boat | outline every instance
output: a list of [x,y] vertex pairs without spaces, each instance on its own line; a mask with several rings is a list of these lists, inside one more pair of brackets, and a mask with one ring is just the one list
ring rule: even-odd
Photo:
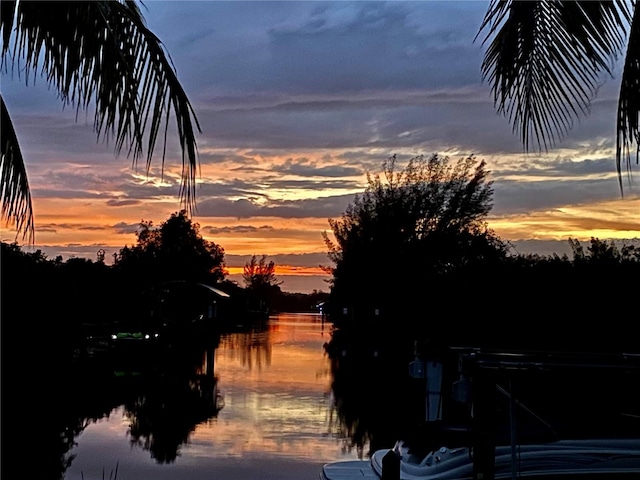
[[[323,465],[320,480],[502,480],[524,478],[529,480],[640,479],[640,405],[635,401],[640,370],[640,353],[599,354],[575,352],[494,351],[481,349],[452,349],[460,380],[446,381],[436,361],[418,363],[418,368],[410,368],[411,375],[426,378],[427,400],[425,420],[436,427],[409,442],[400,440],[391,448],[375,450],[368,460],[336,461]],[[463,428],[453,428],[452,418],[445,418],[440,410],[442,390],[452,391],[451,400],[470,407],[474,418]],[[555,386],[555,403],[548,400],[542,388]],[[508,386],[515,377],[519,380],[520,394],[514,395]],[[544,415],[536,413],[542,406]],[[532,410],[529,401],[538,407]],[[430,404],[438,407],[431,412]],[[472,395],[470,384],[476,387]]]
[[[640,438],[569,439],[537,444],[495,446],[495,462],[491,469],[495,480],[523,478],[530,480],[555,479],[559,480],[640,478]],[[321,480],[471,480],[479,477],[475,472],[473,450],[468,447],[448,448],[444,446],[421,457],[410,453],[410,448],[400,440],[393,448],[377,450],[368,460],[337,461],[324,464],[320,476]]]

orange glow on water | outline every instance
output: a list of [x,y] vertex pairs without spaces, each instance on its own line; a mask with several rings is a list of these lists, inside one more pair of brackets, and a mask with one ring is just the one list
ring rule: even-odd
[[[100,470],[118,464],[118,474],[135,471],[140,478],[228,478],[262,478],[264,472],[256,472],[267,465],[274,478],[291,478],[291,471],[299,478],[311,478],[318,473],[325,462],[344,459],[356,460],[359,452],[345,445],[345,440],[338,434],[331,392],[331,376],[328,359],[324,353],[324,343],[330,340],[330,331],[317,314],[283,314],[271,318],[267,329],[223,334],[213,354],[213,368],[218,388],[224,399],[224,405],[217,415],[196,425],[185,442],[180,445],[178,458],[172,465],[158,465],[142,448],[132,448],[128,438],[129,421],[123,407],[115,408],[108,417],[89,424],[78,439],[78,445],[72,452],[77,455],[68,474],[68,479],[79,480],[86,477],[100,476]],[[289,470],[289,476],[277,474]],[[205,476],[198,476],[198,472],[206,472]]]
[[[328,361],[323,352],[323,343],[329,340],[329,331],[323,331],[321,317],[317,315],[291,315],[280,315],[267,331],[258,333],[239,333],[221,339],[220,345],[216,350],[215,371],[220,380],[219,384],[225,398],[225,407],[220,413],[215,426],[197,428],[194,439],[212,441],[233,450],[235,455],[268,453],[316,459],[326,455],[330,411],[329,394],[331,381]],[[305,441],[289,442],[286,437],[295,435],[303,437]],[[235,412],[242,412],[241,418],[237,418]]]

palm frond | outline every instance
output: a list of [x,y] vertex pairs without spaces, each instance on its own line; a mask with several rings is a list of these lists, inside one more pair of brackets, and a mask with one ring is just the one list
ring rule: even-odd
[[34,227],[32,203],[24,160],[21,152],[16,134],[9,114],[2,96],[0,94],[0,130],[1,134],[0,181],[1,198],[2,202],[0,216],[5,224],[14,224],[18,233],[23,235],[23,238],[31,242],[34,238]]
[[566,1],[554,0],[532,1],[492,0],[478,33],[487,32],[482,44],[489,42],[482,65],[483,78],[490,81],[497,111],[509,118],[514,133],[518,133],[526,151],[534,144],[541,150],[546,150],[558,142],[572,127],[575,119],[588,114],[591,101],[597,90],[602,72],[611,73],[613,62],[622,49],[630,14],[626,5],[619,2],[597,1]]
[[[10,64],[28,82],[31,76],[40,75],[56,88],[62,103],[73,105],[79,112],[95,104],[94,127],[99,139],[113,139],[116,155],[125,148],[135,167],[140,159],[146,155],[147,172],[151,165],[159,135],[164,128],[162,155],[162,165],[164,169],[170,115],[174,114],[182,155],[182,174],[179,195],[185,209],[190,213],[195,205],[195,177],[198,164],[195,130],[201,130],[193,108],[177,77],[174,66],[162,43],[146,26],[139,8],[133,0],[105,1],[71,1],[61,2],[33,1],[7,2],[3,1],[2,22],[3,38],[2,61],[4,67]],[[11,36],[8,31],[14,23],[15,30]]]
[[631,147],[635,141],[636,147],[636,164],[640,153],[640,134],[639,123],[640,101],[640,13],[636,7],[633,14],[621,84],[617,115],[617,138],[616,161],[621,192],[623,192],[622,177],[622,162],[626,162],[627,173],[631,174]]
[[11,33],[13,28],[14,16],[16,5],[16,1],[5,0],[0,1],[0,24],[3,35],[3,46],[2,55],[3,59],[9,45]]

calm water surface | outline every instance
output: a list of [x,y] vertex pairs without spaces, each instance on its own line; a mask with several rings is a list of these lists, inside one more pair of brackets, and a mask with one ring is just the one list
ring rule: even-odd
[[178,448],[177,457],[172,461],[157,461],[143,441],[131,442],[131,420],[123,406],[113,409],[107,417],[90,423],[76,439],[77,445],[70,452],[75,458],[66,473],[65,480],[96,480],[110,478],[117,468],[117,480],[170,479],[174,480],[221,479],[229,480],[282,479],[317,479],[323,463],[335,460],[359,458],[359,454],[337,433],[340,429],[332,407],[330,366],[323,345],[331,339],[330,327],[317,314],[281,314],[270,318],[265,329],[225,334],[203,359],[202,372],[213,373],[219,398],[217,414],[195,425]]

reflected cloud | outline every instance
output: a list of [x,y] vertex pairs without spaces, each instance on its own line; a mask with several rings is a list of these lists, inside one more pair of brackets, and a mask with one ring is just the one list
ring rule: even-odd
[[290,321],[283,315],[265,332],[240,333],[223,336],[216,351],[216,372],[225,395],[225,405],[215,425],[200,425],[194,434],[193,441],[202,444],[209,444],[210,452],[224,455],[261,457],[273,454],[301,458],[317,459],[326,456],[327,439],[326,435],[329,403],[325,401],[331,381],[327,358],[323,356],[322,346],[325,340],[320,331],[321,318],[316,315],[305,316],[304,322],[292,315]]

